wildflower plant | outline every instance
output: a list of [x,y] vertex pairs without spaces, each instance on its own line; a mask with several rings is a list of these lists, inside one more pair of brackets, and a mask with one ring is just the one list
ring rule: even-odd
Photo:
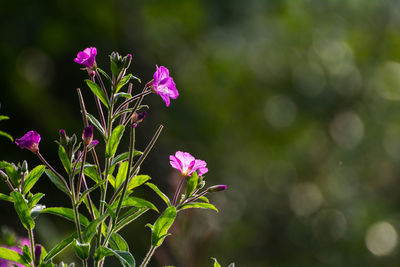
[[[21,251],[0,246],[0,258],[24,266],[68,266],[61,263],[56,265],[53,258],[71,245],[83,266],[103,266],[106,257],[114,256],[120,260],[122,266],[137,266],[135,258],[129,249],[127,242],[118,232],[147,212],[153,211],[160,214],[154,223],[145,225],[151,230],[149,251],[139,266],[147,265],[156,249],[162,245],[179,212],[192,208],[218,210],[205,196],[210,193],[225,190],[225,184],[205,188],[205,175],[208,171],[205,161],[197,159],[187,152],[178,151],[170,157],[170,165],[181,173],[181,178],[172,200],[154,184],[149,182],[150,176],[140,173],[141,165],[153,148],[163,129],[161,124],[147,141],[147,147],[142,151],[136,150],[136,141],[135,130],[146,117],[148,106],[143,104],[144,98],[152,93],[158,94],[168,107],[172,98],[176,100],[179,94],[166,66],[157,66],[152,80],[146,83],[141,91],[134,93],[133,84],[140,85],[140,79],[127,72],[132,59],[130,54],[123,57],[114,51],[110,56],[111,74],[108,74],[96,65],[97,48],[91,47],[79,52],[74,61],[82,66],[89,76],[85,82],[92,93],[97,110],[97,116],[87,110],[80,89],[77,90],[83,124],[80,141],[76,134],[69,136],[64,129],[59,130],[58,155],[64,169],[56,170],[46,159],[39,148],[40,136],[36,131],[30,131],[14,142],[22,149],[27,149],[36,155],[43,164],[29,170],[27,162],[17,164],[0,161],[0,178],[8,185],[9,193],[0,193],[0,199],[13,203],[16,212],[29,237],[29,242],[23,246]],[[43,213],[59,216],[75,223],[75,231],[68,237],[50,249],[36,243],[34,236],[36,218]],[[70,199],[71,207],[46,207],[39,202],[45,194],[30,192],[43,173],[62,192]],[[149,201],[135,196],[135,187],[146,186],[160,197],[165,204],[166,208],[157,207]],[[123,147],[120,143],[125,138],[129,139],[129,147]],[[96,199],[92,197],[94,191],[100,191],[100,198]],[[104,151],[98,151],[99,141],[104,143]],[[81,214],[85,208],[88,216]],[[94,135],[99,136],[98,140],[94,139]],[[186,187],[182,193],[184,183]]]

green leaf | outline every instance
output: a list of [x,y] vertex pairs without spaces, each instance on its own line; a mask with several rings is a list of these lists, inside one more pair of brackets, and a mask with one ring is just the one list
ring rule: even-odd
[[201,200],[207,203],[209,203],[209,201],[207,197],[203,196],[202,196],[197,199],[200,200]]
[[109,242],[111,249],[121,251],[129,251],[129,247],[126,241],[117,233],[113,233],[110,238]]
[[63,146],[61,145],[59,145],[58,154],[59,157],[66,172],[69,176],[72,172],[72,170],[70,160]]
[[[64,218],[71,221],[75,221],[75,217],[74,212],[72,209],[63,207],[49,207],[51,208],[47,208],[41,211],[41,213],[44,213],[56,215]],[[80,214],[79,215],[79,220],[81,225],[85,227],[86,227],[89,225],[89,221],[84,215]]]
[[148,186],[162,198],[165,203],[169,206],[171,206],[171,203],[168,197],[169,196],[167,196],[154,184],[150,183],[146,183],[147,187]]
[[97,70],[111,83],[112,83],[112,81],[109,75],[101,69],[97,67]]
[[11,167],[12,165],[12,164],[5,161],[0,161],[0,169],[3,169],[7,167]]
[[100,133],[102,136],[105,141],[106,139],[106,137],[104,129],[101,124],[94,116],[89,113],[86,112],[86,113],[88,119],[93,125]]
[[99,261],[105,257],[105,256],[109,256],[113,255],[117,257],[120,261],[123,267],[135,267],[135,261],[132,255],[129,251],[123,251],[115,250],[101,246],[96,251],[94,256],[97,261]]
[[136,77],[131,74],[127,74],[129,75],[124,76],[121,80],[116,87],[115,92],[116,93],[118,93],[121,88],[128,83],[131,79],[135,79],[139,80],[140,83],[140,79]]
[[14,200],[14,207],[19,217],[21,222],[26,229],[29,230],[34,228],[35,224],[30,214],[30,213],[27,202],[25,200],[22,194],[16,191],[12,191],[14,192],[11,192],[11,196]]
[[35,206],[44,195],[43,193],[36,193],[36,194],[29,198],[28,199],[28,206],[31,208]]
[[125,128],[125,126],[123,125],[118,125],[113,131],[107,143],[106,150],[106,157],[109,158],[113,157],[117,149],[119,143],[124,132]]
[[118,93],[114,95],[114,103],[116,103],[119,98],[128,98],[128,99],[132,97],[132,95],[128,93],[122,92],[120,93]]
[[32,257],[30,249],[28,245],[24,245],[23,247],[22,254],[26,262],[30,262],[32,261]]
[[3,136],[10,139],[12,141],[13,141],[13,137],[9,134],[5,132],[0,130],[0,136]]
[[107,177],[109,182],[114,189],[115,187],[115,179],[110,173]]
[[76,237],[78,235],[75,233],[63,240],[59,243],[52,249],[50,250],[46,256],[43,261],[45,262],[50,261],[54,257],[59,254],[59,253],[70,245]]
[[188,178],[187,183],[186,191],[185,196],[186,199],[191,196],[194,191],[197,187],[199,178],[197,172],[193,172],[193,174]]
[[122,184],[126,178],[129,161],[125,161],[120,164],[117,175],[115,179],[115,188],[119,188],[120,184],[121,186]]
[[9,117],[4,115],[0,115],[0,121],[3,120],[8,120],[9,118]]
[[155,223],[153,227],[151,241],[152,245],[156,247],[160,246],[164,240],[168,233],[169,228],[171,227],[176,217],[177,213],[176,209],[174,206],[170,206],[162,213]]
[[89,257],[90,247],[90,243],[81,243],[76,239],[74,239],[73,245],[75,252],[78,257],[79,258],[83,260],[87,259]]
[[99,85],[95,83],[88,79],[85,81],[91,90],[101,101],[105,106],[109,109],[110,106],[107,98],[104,92],[100,87]]
[[[129,152],[124,152],[124,153],[117,155],[112,161],[111,166],[113,166],[119,162],[123,161],[128,159],[129,155]],[[134,157],[139,155],[143,154],[143,152],[136,150],[134,152]]]
[[90,243],[91,240],[96,233],[96,230],[99,224],[100,224],[109,216],[107,215],[109,214],[105,213],[103,214],[91,222],[90,223],[83,231],[82,236],[84,241]]
[[[158,212],[158,209],[150,202],[146,200],[140,198],[134,197],[127,197],[123,200],[122,204],[122,207],[128,207],[133,206],[139,208],[145,208],[152,209]],[[113,202],[115,203],[114,205],[118,202]]]
[[67,194],[69,196],[71,196],[70,193],[66,187],[58,178],[51,170],[47,169],[45,171],[46,174],[54,185],[63,192]]
[[143,184],[152,178],[149,177],[151,176],[145,175],[137,175],[132,178],[128,185],[128,190],[131,190]]
[[149,210],[150,209],[144,208],[137,210],[136,208],[132,208],[122,216],[121,217],[119,220],[119,222],[115,229],[116,233],[117,232],[130,223],[135,220],[143,214]]
[[84,172],[84,174],[93,180],[96,184],[101,183],[103,182],[100,176],[99,175],[96,165],[85,165]]
[[116,218],[116,211],[115,213],[114,208],[117,208],[112,206],[116,206],[117,205],[110,206],[108,203],[104,202],[103,202],[106,207],[107,207],[107,211],[113,220],[113,222]]
[[29,264],[29,263],[25,261],[24,257],[20,254],[10,249],[2,247],[0,247],[0,258],[10,261],[15,262],[26,265]]
[[222,266],[218,263],[217,259],[212,257],[211,259],[214,260],[214,267],[220,267]]
[[217,212],[218,212],[218,210],[213,204],[201,202],[192,202],[194,203],[190,203],[178,206],[178,211],[191,208],[211,209]]
[[23,188],[23,193],[24,195],[28,193],[30,190],[35,184],[41,176],[45,170],[45,166],[43,165],[39,165],[29,172],[24,181]]
[[[87,198],[84,198],[83,201],[86,207],[88,212],[90,213],[91,212],[89,203]],[[99,212],[94,204],[93,206],[92,204],[93,211],[95,215],[96,218],[99,217]]]
[[13,198],[5,194],[0,193],[0,200],[6,200],[4,201],[14,202]]

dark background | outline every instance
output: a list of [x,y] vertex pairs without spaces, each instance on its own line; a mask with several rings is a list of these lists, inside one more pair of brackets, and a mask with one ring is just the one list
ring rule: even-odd
[[[73,60],[78,51],[90,46],[96,46],[98,50],[97,63],[108,71],[108,55],[113,51],[133,54],[131,71],[145,82],[151,80],[156,64],[168,67],[181,95],[167,109],[159,96],[152,95],[145,100],[152,108],[138,131],[139,148],[143,149],[159,124],[165,125],[165,131],[140,172],[151,175],[152,180],[171,195],[178,178],[176,172],[169,166],[168,156],[178,150],[188,151],[209,164],[208,184],[227,184],[230,189],[210,197],[221,212],[191,211],[180,217],[165,245],[157,251],[150,266],[213,266],[210,257],[217,257],[223,267],[234,261],[239,266],[398,266],[400,262],[398,239],[400,223],[399,171],[400,151],[400,4],[396,1],[277,0],[221,1],[99,1],[0,1],[1,40],[0,45],[0,91],[1,112],[12,119],[0,122],[0,128],[18,138],[30,129],[41,133],[40,151],[51,163],[58,166],[56,141],[60,127],[80,136],[82,127],[76,88],[81,86],[89,111],[96,112],[91,96],[83,81],[87,76]],[[49,249],[61,238],[72,231],[72,224],[44,214],[38,221],[36,237]],[[155,214],[148,214],[124,232],[137,261],[141,262],[150,243],[150,231],[142,225],[155,220]],[[31,168],[39,163],[31,152],[23,151],[3,137],[0,141],[0,159],[17,162],[27,159]],[[47,206],[69,206],[68,200],[43,176],[35,190],[47,193],[44,202]],[[9,203],[1,203],[0,224],[9,226],[23,236],[23,229]],[[138,194],[159,201],[152,193],[142,189]],[[60,256],[66,261],[74,261],[71,252]],[[0,192],[7,192],[7,186],[1,185]],[[133,90],[140,91],[142,87],[136,83]]]

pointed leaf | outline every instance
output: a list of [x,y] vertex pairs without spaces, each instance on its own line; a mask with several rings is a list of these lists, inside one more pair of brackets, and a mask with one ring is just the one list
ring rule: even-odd
[[211,259],[214,260],[214,267],[220,267],[222,266],[218,263],[217,259],[212,257]]
[[37,204],[42,197],[44,197],[44,194],[42,193],[37,193],[30,198],[28,198],[28,206],[31,208]]
[[[152,209],[158,212],[158,209],[150,202],[146,200],[140,198],[134,197],[127,197],[123,200],[122,205],[122,207],[128,207],[133,206],[139,208],[145,208]],[[118,202],[113,202],[116,203]]]
[[26,265],[29,264],[29,263],[25,261],[24,257],[20,254],[10,249],[2,247],[0,247],[0,258],[10,261]]
[[12,191],[10,195],[14,200],[14,207],[19,217],[21,222],[26,229],[29,230],[34,228],[35,224],[30,214],[29,208],[27,203],[22,194],[16,191]]
[[0,193],[0,200],[9,201],[10,202],[14,202],[13,198],[7,195]]
[[101,183],[103,182],[99,175],[97,168],[95,165],[85,165],[84,172],[84,174],[93,180],[96,184]]
[[176,209],[174,206],[170,206],[164,211],[154,224],[152,233],[151,242],[153,246],[157,247],[161,245],[168,233],[169,228],[171,227],[176,217],[177,213]]
[[118,125],[113,131],[107,143],[106,150],[106,157],[109,158],[113,157],[116,151],[120,141],[125,129],[124,125]]
[[135,267],[135,261],[132,255],[129,251],[123,251],[115,250],[102,246],[97,249],[94,256],[97,261],[102,260],[105,256],[109,256],[113,255],[117,257],[120,261],[123,267]]
[[137,79],[140,83],[140,79],[136,77],[131,74],[127,74],[129,75],[124,76],[121,80],[116,87],[115,92],[116,93],[118,93],[121,88],[125,85],[132,79]]
[[111,83],[112,83],[112,81],[109,75],[101,69],[97,67],[97,70]]
[[95,83],[90,80],[85,80],[85,81],[91,90],[101,101],[109,110],[109,106],[108,100],[104,92],[100,87],[99,85]]
[[138,210],[136,209],[132,209],[123,215],[119,220],[118,224],[115,229],[116,233],[117,232],[130,223],[135,220],[143,214],[149,210],[150,209],[144,208]]
[[128,185],[128,190],[131,190],[143,184],[152,178],[149,177],[151,176],[145,175],[137,175],[132,178]]
[[104,213],[104,214],[100,216],[91,222],[83,231],[82,236],[84,241],[90,243],[91,240],[96,233],[97,228],[100,223],[100,226],[102,222],[108,217],[108,213]]
[[24,195],[30,191],[30,190],[35,184],[41,176],[45,170],[45,166],[43,165],[39,165],[29,172],[24,181],[23,188],[23,193]]
[[185,196],[186,199],[191,196],[194,191],[197,187],[199,178],[197,172],[193,172],[193,174],[188,178],[187,183],[186,191]]
[[171,206],[171,203],[168,197],[169,196],[167,196],[154,184],[150,183],[146,183],[147,187],[148,186],[159,195],[168,206]]
[[12,141],[13,141],[13,137],[9,134],[5,132],[0,130],[0,136],[3,136],[11,140]]
[[110,248],[114,250],[125,251],[129,251],[129,247],[127,243],[121,236],[122,235],[116,234],[118,233],[113,233],[111,236],[110,241],[109,239]]
[[71,244],[76,237],[78,235],[75,233],[63,240],[59,243],[52,249],[50,250],[46,256],[43,261],[46,262],[51,260],[52,259]]
[[47,169],[45,171],[46,174],[56,187],[65,193],[69,196],[70,196],[70,193],[66,187],[57,177],[51,170]]
[[61,145],[59,145],[58,154],[59,157],[66,172],[69,176],[72,172],[71,163],[65,150],[63,146]]
[[104,129],[101,124],[94,116],[89,113],[86,113],[88,119],[93,125],[100,133],[105,141],[106,137],[105,139],[105,133]]
[[[129,156],[129,152],[124,152],[124,153],[117,155],[112,161],[111,167],[112,166],[113,166],[119,162],[122,161],[127,160]],[[134,157],[139,155],[143,154],[143,152],[136,150],[134,152]]]
[[[75,217],[74,212],[72,209],[63,207],[49,207],[51,208],[47,208],[41,211],[41,213],[44,213],[56,215],[64,218],[71,221],[75,221]],[[79,215],[79,220],[81,225],[86,227],[89,225],[89,221],[84,215],[80,214]]]
[[218,212],[218,210],[213,204],[201,202],[192,202],[194,203],[190,203],[178,206],[178,211],[191,208],[211,209],[217,212]]
[[9,118],[9,117],[4,115],[0,115],[0,121],[3,120],[8,120]]
[[120,164],[117,175],[115,179],[115,188],[119,188],[120,184],[121,186],[123,182],[126,178],[128,166],[129,163],[126,161],[125,161]]

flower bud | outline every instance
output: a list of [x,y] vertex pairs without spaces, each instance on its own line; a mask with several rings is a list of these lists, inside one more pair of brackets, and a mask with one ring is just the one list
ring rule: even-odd
[[133,55],[130,54],[126,55],[123,59],[122,58],[123,68],[128,69],[131,63],[132,57],[132,56]]
[[82,135],[82,138],[85,146],[87,146],[92,142],[93,138],[93,126],[89,125],[90,126],[85,127]]
[[222,191],[227,189],[227,186],[225,185],[214,185],[216,186],[212,186],[207,189],[207,191],[211,193],[213,192]]
[[20,169],[22,174],[23,176],[23,174],[28,175],[28,164],[26,160],[24,160]]
[[36,263],[39,263],[40,262],[40,258],[42,253],[42,247],[40,245],[36,245],[35,247],[35,251],[34,249]]
[[0,171],[0,180],[6,181],[8,178],[7,174],[5,173],[1,170]]
[[68,143],[68,138],[64,129],[60,129],[59,131],[60,139],[60,144],[65,147]]
[[93,140],[88,146],[88,151],[89,151],[97,145],[98,145],[99,141],[97,140]]
[[132,123],[134,128],[136,128],[140,122],[142,122],[147,115],[147,112],[144,111],[144,112],[137,114],[139,113],[134,112],[131,117],[131,123]]

